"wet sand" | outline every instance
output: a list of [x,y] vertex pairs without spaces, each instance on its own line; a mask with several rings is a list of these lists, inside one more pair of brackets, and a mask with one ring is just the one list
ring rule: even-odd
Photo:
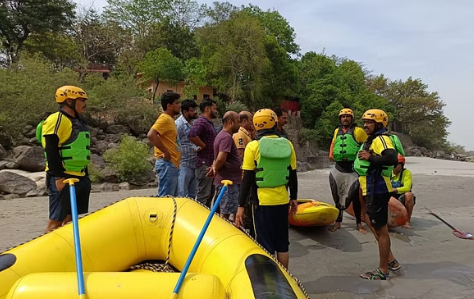
[[[414,176],[414,191],[417,196],[417,202],[412,220],[412,230],[397,228],[391,230],[392,250],[402,265],[402,269],[396,273],[391,273],[390,281],[367,281],[358,277],[359,273],[374,270],[378,265],[378,248],[374,238],[370,233],[363,235],[356,231],[354,218],[345,213],[342,229],[332,233],[325,228],[290,229],[290,271],[302,281],[311,298],[334,298],[338,299],[361,298],[409,299],[414,298],[432,298],[436,299],[457,298],[474,298],[474,241],[458,239],[452,234],[452,230],[435,218],[427,213],[423,206],[427,206],[458,229],[474,233],[474,202],[471,198],[474,194],[474,163],[459,162],[422,158],[408,157],[407,164]],[[41,234],[46,224],[48,202],[46,197],[0,200],[0,251],[29,240]],[[313,198],[332,203],[328,181],[329,168],[299,174],[299,198]],[[91,210],[93,211],[123,198],[134,196],[148,196],[155,193],[155,189],[102,193],[93,193],[91,201]]]

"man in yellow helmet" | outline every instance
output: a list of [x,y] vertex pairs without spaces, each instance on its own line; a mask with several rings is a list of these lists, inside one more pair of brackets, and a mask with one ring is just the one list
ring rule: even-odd
[[63,182],[68,178],[76,178],[80,181],[75,184],[78,214],[88,213],[89,199],[91,187],[91,182],[88,175],[88,166],[90,162],[90,131],[88,127],[80,116],[86,108],[87,94],[83,89],[75,86],[63,86],[56,90],[56,101],[59,105],[59,111],[48,116],[41,126],[41,143],[45,150],[47,179],[47,184],[49,195],[49,220],[45,232],[48,232],[65,224],[71,220],[71,211],[69,186]]
[[335,166],[331,171],[329,175],[329,180],[332,194],[336,207],[340,210],[339,215],[334,225],[329,230],[333,232],[340,229],[344,211],[350,204],[352,199],[358,231],[365,234],[366,232],[361,223],[361,208],[358,193],[359,186],[356,182],[358,177],[353,169],[353,165],[360,147],[362,143],[366,141],[367,135],[364,130],[356,126],[354,122],[354,114],[351,108],[340,109],[339,116],[340,125],[335,129],[329,153],[329,158],[335,161]]
[[[288,139],[278,136],[277,127],[277,116],[271,109],[260,109],[254,115],[253,120],[256,133],[256,140],[250,142],[245,149],[242,167],[244,171],[239,197],[239,205],[235,220],[236,227],[240,227],[243,223],[244,209],[250,190],[256,190],[259,205],[255,210],[255,232],[257,241],[272,254],[276,254],[277,259],[287,268],[289,263],[289,252],[288,212],[291,207],[291,213],[296,213],[297,207],[297,194],[296,155],[292,144]],[[286,187],[288,183],[290,191],[289,198]]]
[[389,270],[395,271],[401,267],[393,255],[390,248],[391,244],[387,226],[389,201],[391,196],[392,188],[390,179],[393,168],[397,163],[397,152],[387,132],[388,118],[387,114],[383,110],[377,109],[370,109],[365,112],[362,118],[364,121],[364,129],[368,136],[367,140],[361,147],[357,157],[354,163],[354,169],[358,174],[366,209],[366,219],[371,221],[366,221],[378,242],[379,248],[379,265],[376,271],[364,273],[360,275],[363,278],[373,280],[387,280],[389,276]]

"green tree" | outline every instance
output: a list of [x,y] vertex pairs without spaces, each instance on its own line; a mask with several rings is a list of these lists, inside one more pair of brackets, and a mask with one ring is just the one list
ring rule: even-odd
[[172,0],[108,0],[103,15],[107,20],[117,22],[125,29],[129,30],[135,36],[140,39],[145,39],[153,25],[162,21],[167,18],[167,12],[170,12]]
[[261,25],[265,31],[266,35],[273,37],[277,41],[278,45],[284,49],[287,53],[292,54],[297,54],[300,49],[298,45],[295,41],[296,34],[294,30],[287,21],[279,12],[275,10],[271,10],[263,11],[257,6],[250,4],[246,7],[242,5],[242,11],[251,15],[255,17],[259,20]]
[[20,61],[7,68],[0,68],[0,124],[6,131],[11,136],[18,141],[21,136],[17,132],[21,132],[26,124],[35,125],[40,121],[46,112],[52,112],[57,111],[57,105],[54,99],[54,95],[57,88],[64,85],[78,85],[77,74],[69,69],[64,69],[57,71],[52,63],[37,57],[33,58],[25,56],[20,59]]
[[263,76],[265,68],[269,63],[265,53],[264,40],[265,34],[257,19],[242,13],[231,14],[231,18],[214,25],[207,25],[197,31],[198,41],[201,49],[202,57],[208,67],[211,83],[220,92],[229,95],[230,99],[234,100],[238,99],[248,106],[253,108],[261,97]]
[[211,25],[214,25],[219,23],[223,21],[229,20],[232,14],[238,12],[239,8],[229,2],[218,2],[216,1],[212,3],[212,6],[208,6],[206,10],[205,9],[205,14],[207,17],[207,23]]
[[183,28],[188,28],[192,30],[196,28],[200,24],[202,19],[205,15],[206,11],[206,4],[199,5],[196,1],[190,0],[173,0],[171,4],[168,20],[179,26]]
[[25,42],[31,34],[41,34],[64,32],[64,29],[70,26],[74,17],[74,11],[75,5],[72,1],[66,0],[0,0],[0,39],[3,48],[2,51],[6,58],[5,64],[10,65],[18,61],[18,55],[23,48]]
[[174,56],[168,49],[164,48],[159,48],[155,50],[150,52],[145,55],[145,59],[141,63],[139,67],[143,74],[143,78],[146,80],[150,80],[156,82],[152,94],[152,99],[154,103],[157,90],[160,80],[164,80],[173,85],[179,82],[183,77],[182,71],[183,67],[182,61]]
[[162,47],[168,49],[176,57],[183,60],[198,56],[199,52],[194,35],[190,28],[182,25],[169,19],[153,25],[150,29],[150,32],[145,39],[137,40],[134,49],[145,53]]
[[208,75],[207,69],[202,60],[196,58],[192,58],[185,61],[183,72],[185,83],[184,94],[186,98],[191,98],[199,93],[199,87],[202,87],[208,85],[207,78],[207,73]]
[[443,110],[445,104],[440,98],[438,93],[428,91],[428,85],[424,84],[421,79],[414,79],[410,77],[405,81],[399,80],[391,81],[382,76],[371,77],[368,84],[373,91],[381,95],[387,100],[391,107],[387,109],[392,112],[390,124],[392,130],[410,135],[415,144],[429,148],[438,148],[443,147],[444,141],[448,134],[447,129],[450,123],[449,119],[444,115]]
[[64,33],[46,33],[42,34],[31,34],[29,38],[24,45],[25,50],[29,55],[40,54],[46,59],[52,62],[56,69],[68,68],[72,69],[76,68],[81,58],[79,50],[75,40],[70,34]]
[[81,12],[72,26],[71,34],[77,46],[80,58],[78,65],[82,79],[84,78],[86,69],[92,64],[96,63],[105,64],[112,68],[116,63],[117,56],[121,48],[125,45],[126,39],[126,32],[115,22],[105,22],[97,13],[94,9],[89,9]]
[[300,77],[303,97],[302,102],[302,115],[305,125],[309,128],[314,130],[314,136],[321,145],[327,146],[331,139],[334,129],[339,123],[338,113],[341,108],[350,107],[354,111],[356,124],[362,125],[360,118],[365,111],[372,108],[382,109],[389,113],[390,119],[393,110],[385,98],[368,89],[366,81],[366,73],[360,64],[347,58],[329,57],[324,54],[318,54],[310,52],[303,56],[300,65]]

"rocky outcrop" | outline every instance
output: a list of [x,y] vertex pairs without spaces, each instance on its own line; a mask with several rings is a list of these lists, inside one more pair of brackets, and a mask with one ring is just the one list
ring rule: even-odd
[[18,164],[18,168],[22,170],[34,172],[44,170],[45,166],[45,162],[44,151],[42,147],[36,146],[31,146],[24,145],[13,148],[13,158],[14,162]]
[[[10,137],[2,135],[2,130],[0,127],[0,171],[2,170],[7,173],[0,175],[0,195],[4,198],[15,198],[13,195],[24,196],[41,196],[47,194],[47,189],[45,183],[45,163],[44,150],[36,139],[36,127],[31,124],[26,124],[21,133],[22,135],[18,146],[13,147],[13,143]],[[113,168],[105,162],[102,156],[107,150],[117,148],[121,139],[125,135],[132,135],[136,133],[135,137],[147,144],[150,150],[150,161],[152,161],[152,147],[147,138],[145,129],[132,128],[103,118],[88,118],[87,120],[91,130],[91,160],[92,168],[98,171],[97,179],[97,183],[108,183],[101,190],[113,190],[143,187],[156,186],[157,181],[153,165],[138,178],[125,184],[121,185]]]
[[26,194],[37,189],[37,184],[31,179],[22,175],[6,170],[2,170],[0,173],[0,192],[8,194],[16,194],[22,196],[26,196]]

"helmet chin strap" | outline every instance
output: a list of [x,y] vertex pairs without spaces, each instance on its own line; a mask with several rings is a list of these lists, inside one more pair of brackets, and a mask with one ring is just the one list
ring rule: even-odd
[[72,104],[69,104],[67,101],[67,100],[63,102],[64,105],[72,109],[75,115],[76,118],[78,115],[78,114],[75,107],[76,103],[76,99],[72,99]]

